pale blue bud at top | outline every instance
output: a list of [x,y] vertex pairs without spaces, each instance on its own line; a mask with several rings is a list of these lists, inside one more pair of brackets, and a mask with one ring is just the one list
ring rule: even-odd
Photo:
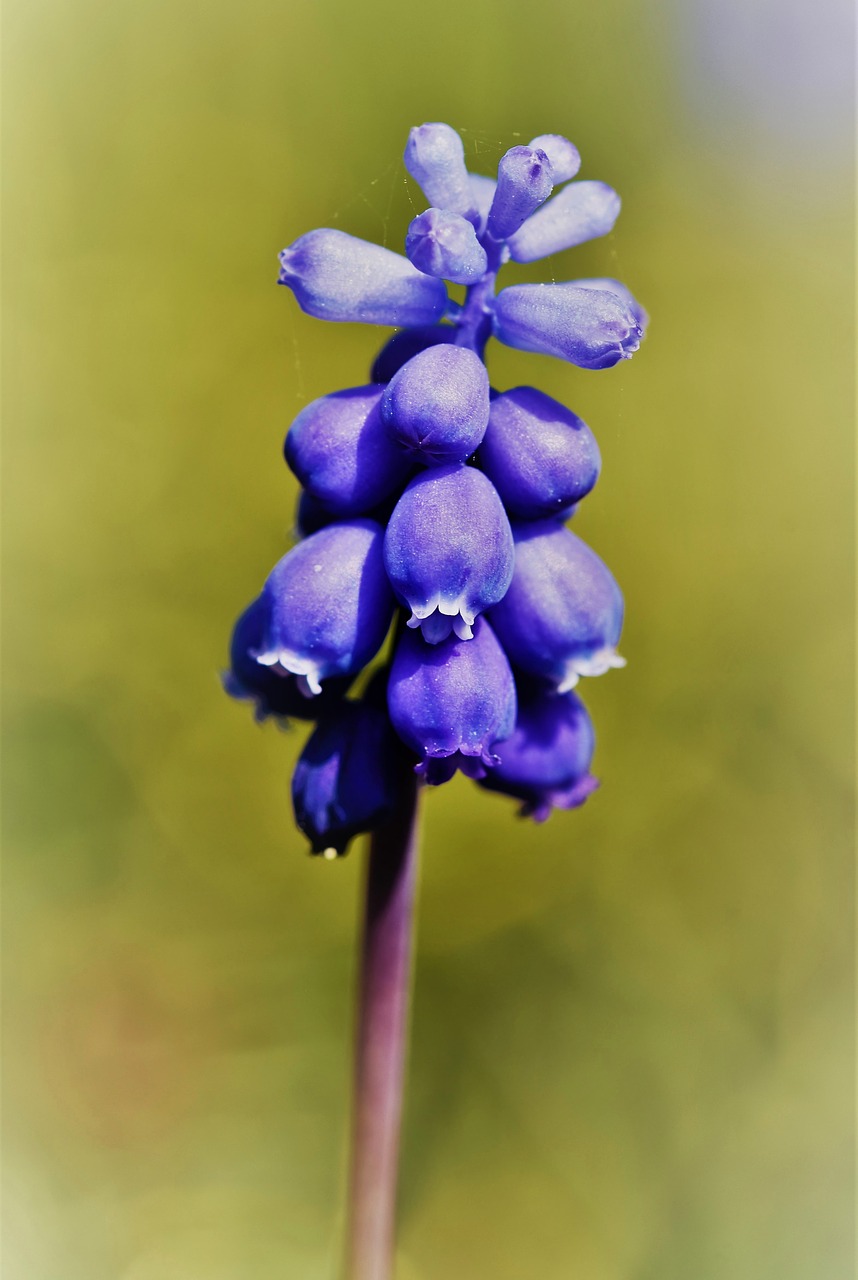
[[515,572],[504,599],[489,612],[490,621],[510,660],[525,672],[551,681],[562,693],[575,686],[580,676],[594,676],[626,663],[615,653],[622,626],[623,602],[621,591],[607,567],[587,544],[553,519],[515,526]]
[[431,785],[447,781],[458,768],[471,777],[479,777],[498,761],[493,748],[513,731],[516,711],[515,685],[509,663],[489,624],[482,618],[476,619],[473,638],[465,642],[453,636],[436,645],[427,645],[418,632],[405,631],[397,642],[388,687],[388,708],[396,733],[422,759],[417,769]]
[[447,305],[446,288],[442,282],[420,272],[404,257],[392,251],[334,229],[319,229],[307,233],[281,252],[278,282],[292,289],[299,304],[305,312],[322,319],[399,326],[430,324],[440,319]]
[[413,464],[391,439],[381,415],[380,405],[383,387],[371,385],[338,392],[313,401],[298,414],[287,435],[284,448],[286,461],[306,490],[330,511],[341,517],[367,513],[404,482]]
[[402,366],[415,355],[431,346],[443,343],[454,343],[458,331],[451,325],[439,324],[404,329],[394,334],[384,345],[378,353],[373,363],[371,371],[371,381],[375,383],[388,383]]
[[540,822],[548,818],[554,808],[568,809],[580,806],[599,785],[589,771],[595,744],[592,722],[582,702],[574,693],[558,694],[543,688],[525,689],[518,683],[518,711],[514,731],[498,748],[499,763],[478,781],[481,786],[523,800],[521,814]]
[[467,216],[473,213],[473,205],[465,162],[463,143],[458,133],[451,126],[441,123],[427,123],[411,129],[404,155],[405,167],[421,188],[429,203],[434,207]]
[[641,330],[642,337],[645,333],[649,322],[649,316],[627,287],[617,280],[609,278],[594,278],[570,282],[576,287],[608,292],[612,294],[626,306],[633,316]]
[[254,703],[254,718],[261,723],[268,717],[312,719],[339,702],[352,682],[351,677],[328,680],[318,698],[307,697],[299,688],[297,677],[262,664],[254,656],[263,642],[270,620],[271,600],[263,595],[250,604],[236,622],[230,642],[230,668],[222,677],[223,688],[230,697]]
[[434,645],[448,636],[452,629],[460,639],[469,639],[476,615],[503,598],[511,579],[514,560],[513,540],[507,515],[491,482],[475,468],[453,465],[426,470],[411,481],[393,511],[384,540],[384,564],[397,596],[413,611],[407,626],[421,629],[425,639]]
[[531,140],[529,144],[530,148],[543,150],[551,163],[553,181],[555,186],[565,182],[574,177],[580,168],[581,160],[577,148],[567,139],[559,135],[548,134],[539,136]]
[[518,230],[551,193],[553,181],[550,161],[544,151],[516,145],[508,151],[499,162],[497,187],[487,219],[487,231],[496,241],[505,240]]
[[382,415],[393,438],[416,458],[430,466],[453,462],[464,462],[479,446],[488,424],[490,393],[488,375],[484,364],[472,349],[448,344],[437,344],[417,354],[398,371],[385,390],[381,402]]
[[494,336],[510,347],[555,356],[587,369],[606,369],[638,351],[643,331],[629,307],[612,291],[591,289],[568,283],[554,284],[527,284],[512,286],[501,291],[496,300],[493,320]]
[[532,387],[518,387],[496,396],[491,402],[489,426],[478,453],[479,465],[494,485],[510,515],[526,520],[568,514],[568,508],[589,493],[598,478],[601,462],[598,446],[592,433],[583,421],[559,402]]
[[429,275],[469,286],[482,278],[487,268],[487,258],[485,250],[478,242],[474,225],[463,216],[440,209],[430,208],[411,221],[406,238],[406,252],[409,259],[417,269]]
[[534,261],[602,236],[611,231],[619,214],[621,205],[620,198],[608,185],[598,181],[579,181],[566,186],[524,223],[509,241],[509,251],[513,260],[524,263]]
[[282,558],[269,575],[262,593],[271,612],[264,635],[254,655],[259,662],[297,675],[302,692],[313,695],[321,693],[321,681],[329,677],[356,673],[377,653],[389,629],[394,601],[383,563],[383,530],[376,522],[364,519],[332,524],[311,535]]
[[292,783],[292,794],[296,823],[310,841],[312,852],[330,858],[344,853],[350,841],[359,834],[372,831],[391,817],[398,803],[409,759],[389,720],[384,703],[377,705],[370,696],[359,701],[345,701],[322,720],[307,742],[296,765]]

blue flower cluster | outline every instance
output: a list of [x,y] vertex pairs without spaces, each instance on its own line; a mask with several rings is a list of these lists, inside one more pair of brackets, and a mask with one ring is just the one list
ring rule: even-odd
[[[512,795],[536,820],[581,803],[597,784],[589,772],[594,742],[592,724],[573,686],[624,662],[617,654],[623,611],[621,591],[603,561],[563,523],[594,486],[601,467],[597,443],[585,423],[557,401],[530,386],[498,392],[490,386],[482,354],[491,335],[511,347],[557,356],[585,369],[607,369],[638,350],[647,317],[625,286],[608,278],[494,288],[498,270],[507,261],[530,263],[610,232],[620,210],[619,196],[602,182],[575,181],[580,155],[567,139],[549,134],[506,152],[495,179],[468,173],[460,136],[446,124],[430,123],[411,130],[404,161],[431,206],[411,221],[404,256],[330,228],[308,232],[281,253],[279,282],[291,288],[302,310],[318,318],[396,327],[374,362],[370,384],[325,395],[299,412],[285,439],[285,459],[303,487],[297,520],[302,540],[281,559],[234,629],[226,691],[254,703],[257,715],[318,720],[294,774],[295,817],[317,853],[342,854],[353,835],[372,830],[391,814],[410,767],[431,784],[444,783],[459,769],[487,789]],[[391,652],[358,699],[345,696],[354,679],[380,652],[393,624]],[[462,305],[449,300],[445,281],[467,286]]]

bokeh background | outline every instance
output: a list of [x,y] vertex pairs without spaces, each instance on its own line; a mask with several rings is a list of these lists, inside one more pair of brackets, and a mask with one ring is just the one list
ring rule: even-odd
[[313,226],[330,225],[398,247],[419,200],[399,158],[410,125],[439,118],[461,128],[474,169],[490,172],[506,147],[550,130],[579,143],[584,170],[621,190],[625,207],[614,235],[545,263],[550,276],[617,275],[652,312],[651,336],[633,362],[595,374],[496,347],[488,356],[495,386],[532,381],[576,409],[598,434],[604,473],[575,526],[610,564],[627,593],[626,670],[584,685],[597,726],[600,790],[584,809],[537,828],[461,779],[428,796],[397,1265],[401,1280],[841,1280],[852,1273],[852,970],[853,464],[852,25],[849,0],[600,0],[600,4],[447,0],[416,8],[391,2],[7,0],[5,8],[5,1186],[4,1277],[13,1280],[335,1280],[342,1228],[354,949],[364,850],[333,866],[309,859],[292,823],[288,777],[305,732],[260,728],[218,688],[230,623],[289,544],[296,488],[279,455],[287,424],[309,398],[362,381],[383,332],[310,320],[275,283],[276,251]]

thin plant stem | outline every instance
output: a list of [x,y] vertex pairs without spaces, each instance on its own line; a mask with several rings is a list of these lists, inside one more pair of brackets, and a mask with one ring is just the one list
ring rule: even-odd
[[363,942],[359,984],[353,1115],[353,1139],[346,1258],[346,1280],[389,1280],[392,1275],[398,1158],[411,983],[412,920],[417,877],[419,786],[411,776],[404,782],[402,801],[393,819],[372,837],[367,874]]

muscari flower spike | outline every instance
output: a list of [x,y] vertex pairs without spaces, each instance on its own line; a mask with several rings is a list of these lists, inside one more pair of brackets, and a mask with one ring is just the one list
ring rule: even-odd
[[[494,177],[469,172],[461,137],[447,124],[429,123],[411,129],[404,163],[428,202],[409,225],[402,254],[330,228],[307,232],[280,253],[280,278],[305,312],[318,318],[396,327],[375,358],[368,385],[332,391],[299,412],[286,437],[285,458],[303,487],[296,520],[297,545],[280,560],[234,630],[225,690],[253,704],[257,718],[319,720],[296,767],[293,789],[296,819],[316,853],[342,854],[355,834],[373,830],[391,814],[405,768],[437,786],[460,770],[488,790],[515,797],[535,820],[581,803],[598,784],[589,772],[594,743],[592,723],[573,685],[623,663],[616,651],[624,614],[620,588],[597,554],[562,524],[595,486],[602,462],[594,435],[578,415],[532,386],[492,392],[483,354],[490,339],[592,370],[609,368],[635,354],[647,328],[647,314],[624,285],[608,277],[495,287],[504,263],[532,263],[612,232],[620,210],[619,196],[603,182],[576,179],[582,162],[575,146],[561,135],[543,134],[504,153]],[[392,660],[376,674],[360,698],[346,696],[348,687],[381,649],[394,620]],[[450,301],[445,282],[466,287],[462,305]]]

